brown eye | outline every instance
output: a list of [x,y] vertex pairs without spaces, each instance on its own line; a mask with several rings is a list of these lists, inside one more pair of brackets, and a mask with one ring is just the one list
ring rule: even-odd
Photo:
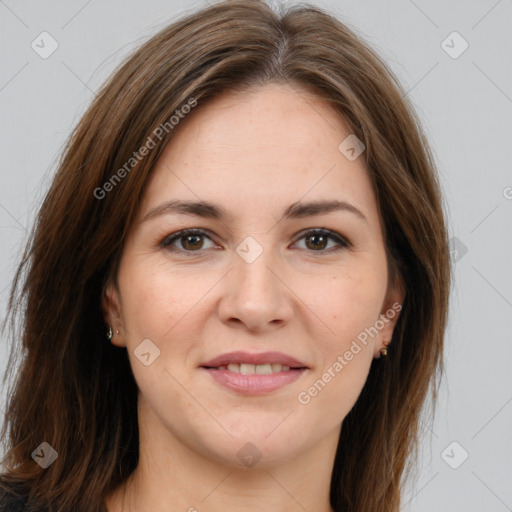
[[[326,248],[328,237],[318,234],[313,234],[306,237],[305,237],[307,241],[306,244],[309,249],[319,249],[321,250]],[[307,242],[309,241],[310,243]]]
[[[180,252],[187,254],[195,252],[199,253],[204,249],[213,248],[215,245],[210,237],[204,231],[200,230],[188,229],[190,230],[183,230],[168,236],[161,242],[161,246],[171,251]],[[321,254],[327,254],[341,250],[350,247],[350,243],[337,233],[326,229],[317,228],[303,232],[296,243],[305,239],[305,249],[310,252],[315,252]],[[213,244],[209,247],[205,247],[206,240]]]
[[[307,231],[302,233],[302,236],[297,240],[299,241],[304,239],[306,248],[311,252],[317,252],[323,254],[334,252],[350,247],[350,245],[342,236],[335,232],[329,230],[317,228],[317,229]],[[335,243],[328,248],[330,241]]]
[[[187,252],[200,252],[200,250],[210,248],[214,245],[212,241],[208,235],[202,231],[198,230],[183,230],[166,237],[161,244],[166,249]],[[211,247],[205,247],[205,240],[209,240],[212,245]]]
[[203,235],[187,235],[183,237],[180,237],[182,248],[188,250],[193,250],[202,248],[203,243],[202,236]]

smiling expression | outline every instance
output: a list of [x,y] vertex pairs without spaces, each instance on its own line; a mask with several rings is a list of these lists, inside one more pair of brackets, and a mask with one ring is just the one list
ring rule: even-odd
[[[262,455],[261,464],[273,464],[317,445],[329,436],[337,437],[342,421],[355,403],[383,341],[390,341],[395,320],[389,322],[341,369],[307,406],[298,402],[297,395],[311,387],[365,329],[373,325],[402,296],[394,290],[389,290],[386,251],[378,207],[363,155],[351,162],[337,147],[352,132],[340,114],[308,90],[274,84],[243,92],[228,92],[196,108],[180,125],[159,159],[147,187],[138,216],[126,240],[115,286],[109,285],[105,301],[109,321],[121,332],[113,338],[116,345],[126,346],[143,405],[139,417],[168,435],[169,443],[183,444],[199,453],[228,464],[241,464],[236,454],[247,441],[258,447]],[[143,339],[150,354],[160,354],[147,366],[136,354]]]

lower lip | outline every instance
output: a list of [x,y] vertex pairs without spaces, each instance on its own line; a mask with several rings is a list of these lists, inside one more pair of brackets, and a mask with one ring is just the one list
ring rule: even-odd
[[206,368],[202,367],[202,369],[209,373],[218,383],[241,394],[250,395],[259,395],[279,389],[299,379],[306,370],[306,368],[298,369],[292,369],[275,373],[262,375],[256,374],[245,375],[227,370],[220,370],[212,368]]

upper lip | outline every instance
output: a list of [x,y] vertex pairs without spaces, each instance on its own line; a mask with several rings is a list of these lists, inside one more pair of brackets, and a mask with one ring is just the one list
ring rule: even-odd
[[234,363],[259,365],[264,364],[279,364],[287,366],[291,368],[309,368],[304,363],[286,354],[279,352],[275,352],[250,353],[242,351],[233,352],[222,354],[200,365],[200,366],[214,368],[214,367],[223,366]]

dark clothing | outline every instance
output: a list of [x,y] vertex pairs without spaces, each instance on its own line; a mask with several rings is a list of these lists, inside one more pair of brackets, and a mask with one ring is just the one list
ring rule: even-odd
[[[48,507],[43,505],[31,502],[28,506],[28,499],[29,493],[27,489],[15,485],[11,483],[7,483],[0,478],[0,512],[48,512]],[[108,512],[105,503],[103,502],[98,509],[98,512]],[[76,510],[72,512],[77,512]]]
[[8,490],[5,488],[6,484],[2,484],[4,485],[0,485],[0,512],[25,512],[28,498],[28,494],[25,493],[19,489],[12,487]]

